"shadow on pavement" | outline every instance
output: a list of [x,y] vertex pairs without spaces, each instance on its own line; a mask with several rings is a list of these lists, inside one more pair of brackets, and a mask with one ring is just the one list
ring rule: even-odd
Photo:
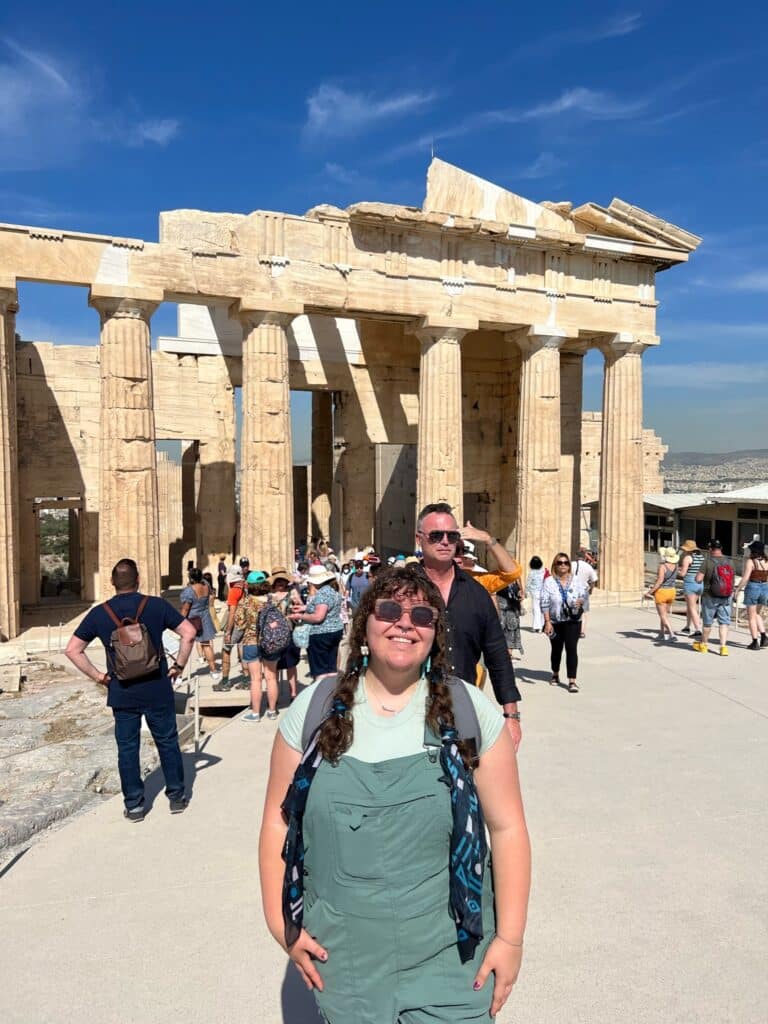
[[[220,762],[221,758],[211,754],[206,754],[202,748],[197,754],[193,751],[187,752],[182,752],[186,792],[188,799],[192,797],[196,776],[199,772],[214,766]],[[161,767],[157,766],[145,780],[145,805],[147,813],[150,811],[157,796],[164,792],[165,784],[164,776]]]
[[516,664],[515,667],[515,676],[518,681],[531,685],[535,685],[536,683],[549,680],[551,676],[551,671],[547,670],[530,669],[530,668]]
[[324,1024],[318,1011],[313,994],[306,987],[293,963],[289,961],[286,967],[286,971],[281,989],[281,1003],[282,1015],[284,1024]]

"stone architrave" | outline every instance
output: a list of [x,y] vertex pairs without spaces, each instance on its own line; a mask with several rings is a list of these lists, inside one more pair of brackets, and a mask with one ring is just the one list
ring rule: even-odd
[[565,542],[559,489],[561,460],[560,349],[565,340],[562,334],[538,333],[539,329],[531,327],[528,331],[512,333],[511,337],[522,350],[518,423],[517,501],[516,516],[516,544],[515,557],[525,566],[533,555],[541,557],[546,565],[557,551],[562,550]]
[[599,345],[605,356],[604,374],[599,513],[599,546],[600,588],[612,594],[639,597],[644,581],[643,552],[643,446],[642,411],[642,354],[649,345],[639,342],[630,335],[619,334]]
[[102,599],[112,596],[111,569],[120,558],[128,557],[137,561],[143,593],[158,594],[161,586],[160,540],[155,421],[151,354],[150,319],[163,294],[127,296],[114,294],[92,288],[89,302],[98,310],[101,320],[100,353],[101,406],[100,429],[99,590]]
[[420,341],[419,404],[417,467],[417,512],[428,503],[444,501],[451,505],[458,523],[463,523],[463,457],[461,340],[472,326],[427,322],[414,332]]
[[293,482],[288,349],[287,330],[294,317],[302,312],[301,307],[276,310],[253,309],[243,301],[234,305],[231,314],[243,323],[242,405],[239,554],[248,556],[252,567],[267,570],[279,565],[290,567],[294,561],[295,541],[293,534]]
[[18,635],[20,628],[20,584],[21,580],[19,536],[18,479],[15,331],[16,313],[18,309],[16,288],[12,287],[0,287],[0,500],[2,519],[0,528],[0,638],[9,640]]
[[333,397],[330,392],[312,391],[312,430],[311,515],[311,534],[327,540],[330,536],[331,500],[333,482],[333,412],[332,405]]

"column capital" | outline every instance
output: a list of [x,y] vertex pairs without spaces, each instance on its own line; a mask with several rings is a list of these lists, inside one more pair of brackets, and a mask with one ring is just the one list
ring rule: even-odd
[[605,337],[598,340],[596,346],[607,359],[617,359],[625,355],[635,355],[642,356],[647,349],[658,346],[659,338],[653,335],[637,335],[627,332],[621,332],[614,335]]
[[0,276],[0,314],[4,314],[7,312],[14,312],[18,311],[18,295],[15,280]]
[[90,290],[88,304],[99,312],[102,322],[112,318],[149,320],[165,296],[162,289],[138,289],[126,287],[115,287],[100,285],[93,285]]
[[533,325],[527,328],[505,334],[505,339],[519,346],[524,357],[532,355],[542,350],[560,350],[569,338],[567,332],[558,328],[547,328],[542,325]]
[[441,318],[426,316],[413,321],[409,328],[409,332],[418,338],[422,345],[428,345],[441,340],[459,343],[467,333],[477,330],[479,325],[477,320],[472,318]]
[[298,316],[303,314],[304,308],[302,303],[288,300],[272,301],[267,302],[262,298],[246,296],[235,301],[229,306],[229,316],[233,319],[239,320],[244,326],[250,329],[266,324],[286,327]]

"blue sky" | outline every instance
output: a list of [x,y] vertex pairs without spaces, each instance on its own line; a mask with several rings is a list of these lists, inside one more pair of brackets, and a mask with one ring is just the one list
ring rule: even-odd
[[[63,5],[6,0],[0,13],[0,220],[156,239],[158,211],[184,207],[237,211],[265,208],[301,213],[322,201],[342,206],[364,199],[420,205],[432,140],[439,156],[533,199],[609,202],[616,195],[705,237],[691,262],[658,276],[660,349],[646,357],[645,420],[676,450],[718,451],[767,446],[768,159],[768,15],[758,3],[645,3],[641,5],[466,3],[217,4],[185,3],[137,3],[115,15],[103,2]],[[19,327],[24,338],[94,342],[99,326],[82,290],[21,285]],[[599,409],[601,372],[597,357],[589,356],[586,365],[585,407]],[[163,305],[152,322],[155,333],[174,333],[175,309]],[[299,456],[306,436],[306,402],[298,401],[295,421]]]

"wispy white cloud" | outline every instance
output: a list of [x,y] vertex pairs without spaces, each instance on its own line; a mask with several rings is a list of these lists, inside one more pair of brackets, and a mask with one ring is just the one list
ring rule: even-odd
[[612,16],[595,24],[580,28],[560,30],[545,34],[513,50],[511,56],[516,59],[537,56],[552,55],[570,47],[583,45],[604,40],[628,35],[638,30],[643,25],[640,13],[625,13]]
[[731,280],[730,285],[733,289],[747,291],[768,292],[768,270],[760,270],[746,273]]
[[659,330],[662,340],[681,340],[693,342],[715,341],[723,345],[736,341],[763,340],[768,341],[768,322],[739,322],[685,321],[681,320],[667,323],[662,321],[659,325]]
[[107,112],[100,108],[84,77],[74,65],[70,66],[46,53],[23,46],[14,39],[0,36],[0,171],[29,170],[75,162],[89,146],[106,142],[130,146],[167,144],[179,131],[179,121],[171,118],[142,117],[140,112],[131,111],[131,116],[119,108]]
[[436,100],[435,92],[403,92],[387,96],[377,96],[367,93],[349,91],[329,83],[323,83],[307,98],[307,118],[304,128],[305,137],[315,139],[349,136],[362,133],[381,121],[418,113]]
[[521,179],[528,179],[533,180],[548,177],[556,173],[565,166],[565,162],[550,152],[542,152],[529,164],[515,172],[514,177]]
[[0,220],[15,223],[21,222],[35,224],[50,224],[77,215],[78,211],[53,203],[42,197],[6,190],[0,190]]
[[654,388],[697,389],[719,388],[725,386],[746,385],[753,384],[757,386],[768,383],[768,365],[757,365],[753,362],[728,363],[716,362],[670,364],[650,363],[644,367],[644,380]]
[[356,170],[348,168],[335,162],[326,162],[324,168],[326,176],[339,184],[347,186],[357,186],[364,183],[368,180]]

